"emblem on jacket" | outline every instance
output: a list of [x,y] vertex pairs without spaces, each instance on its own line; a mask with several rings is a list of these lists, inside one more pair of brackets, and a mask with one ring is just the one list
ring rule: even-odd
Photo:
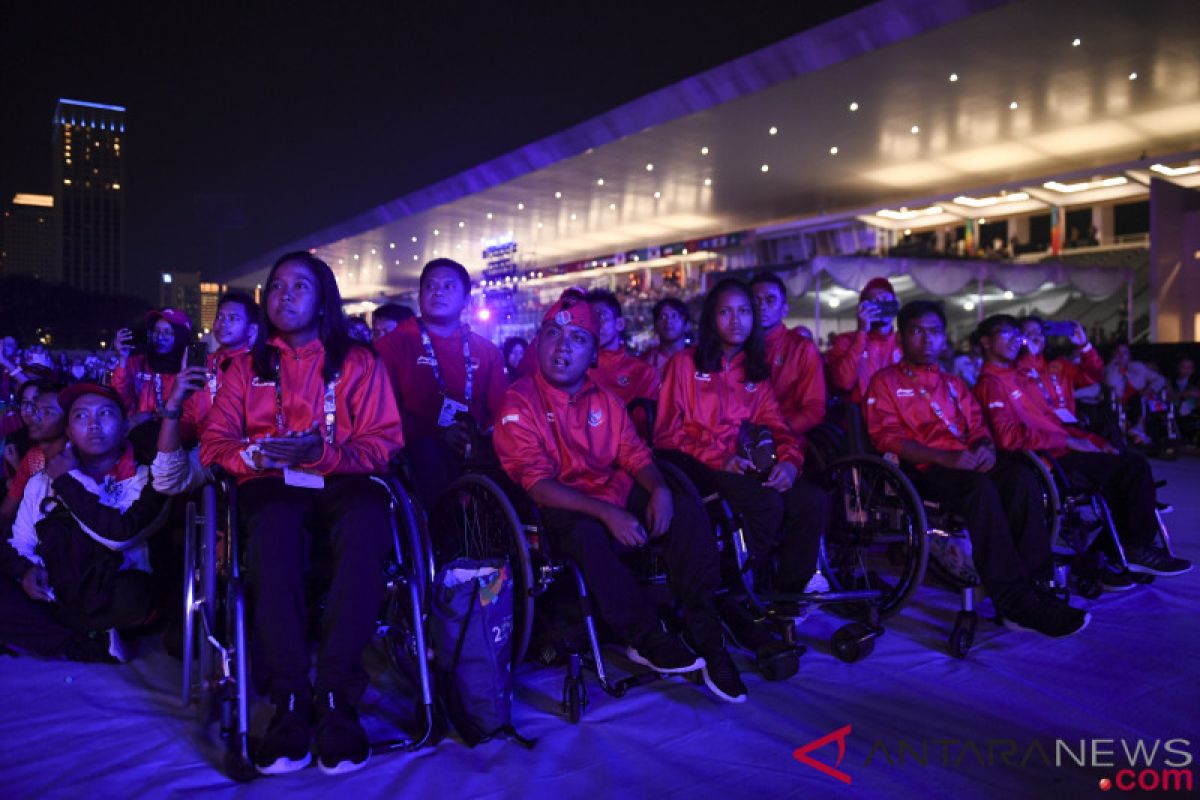
[[589,411],[588,420],[588,425],[594,428],[602,425],[603,417],[602,411],[598,410]]
[[555,322],[562,326],[570,325],[572,317],[570,312],[566,310],[561,310],[555,316]]
[[750,393],[755,393],[757,390],[757,383],[746,383],[745,386],[745,390]]
[[626,386],[630,383],[630,379],[628,375],[623,374],[618,376],[616,381],[618,385],[623,387]]

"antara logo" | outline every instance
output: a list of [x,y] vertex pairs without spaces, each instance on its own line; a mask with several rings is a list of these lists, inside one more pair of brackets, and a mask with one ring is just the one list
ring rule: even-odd
[[[793,757],[798,761],[823,773],[849,786],[852,782],[851,776],[838,769],[846,754],[846,740],[852,730],[852,725],[847,725],[841,728],[797,748],[793,753]],[[817,761],[809,755],[812,751],[819,749],[832,742],[836,742],[838,749],[837,757],[833,766]]]

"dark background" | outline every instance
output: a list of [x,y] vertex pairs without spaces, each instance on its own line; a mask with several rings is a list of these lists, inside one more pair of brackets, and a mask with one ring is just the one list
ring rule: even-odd
[[59,97],[127,106],[127,291],[149,294],[158,271],[202,271],[209,274],[597,115],[611,108],[868,4],[864,2],[734,2],[718,4],[508,3],[249,3],[224,9],[209,3],[63,3],[22,1],[0,7],[0,197],[6,204],[17,191],[50,193],[50,118]]

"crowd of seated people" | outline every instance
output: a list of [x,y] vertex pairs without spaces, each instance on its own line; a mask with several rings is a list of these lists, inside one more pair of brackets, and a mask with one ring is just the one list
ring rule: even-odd
[[[419,311],[381,305],[370,325],[346,318],[334,274],[319,257],[300,251],[278,259],[264,284],[263,307],[236,291],[221,297],[214,332],[218,348],[204,359],[191,354],[191,320],[174,308],[151,311],[141,347],[130,329],[117,333],[111,375],[86,375],[73,384],[5,341],[0,376],[14,401],[4,430],[9,477],[0,516],[0,645],[47,658],[113,662],[127,658],[126,639],[178,610],[150,576],[176,563],[154,557],[174,497],[195,490],[216,467],[236,480],[250,576],[252,681],[275,710],[254,759],[261,773],[295,772],[316,759],[324,772],[346,772],[365,765],[371,749],[355,708],[369,681],[362,661],[385,591],[384,567],[392,546],[386,495],[369,476],[399,469],[425,509],[480,458],[490,457],[539,508],[553,546],[579,563],[601,617],[634,662],[661,673],[698,673],[710,693],[728,702],[746,701],[748,691],[728,650],[748,620],[746,598],[722,589],[716,543],[701,505],[666,482],[659,458],[717,491],[744,520],[751,564],[773,564],[777,589],[798,593],[824,590],[816,556],[832,515],[832,497],[803,473],[806,435],[836,407],[835,423],[862,426],[863,446],[896,459],[924,496],[957,508],[968,521],[977,569],[999,615],[1010,628],[1061,638],[1083,630],[1090,614],[1049,592],[1050,542],[1035,479],[1012,451],[1047,450],[1070,472],[1098,485],[1112,507],[1130,571],[1170,577],[1192,568],[1153,541],[1154,479],[1145,458],[1079,426],[1075,392],[1100,380],[1102,365],[1079,325],[1070,330],[1071,352],[1047,361],[1043,320],[989,317],[973,337],[986,363],[971,365],[970,380],[945,370],[945,316],[938,304],[916,300],[900,308],[890,282],[875,278],[861,290],[856,331],[839,335],[823,357],[811,339],[787,327],[788,287],[771,273],[720,281],[706,296],[697,322],[679,300],[662,300],[652,312],[659,343],[640,358],[624,348],[622,304],[611,292],[568,290],[548,309],[533,341],[507,340],[502,350],[464,323],[472,282],[464,266],[447,258],[426,263],[419,280]],[[650,543],[663,548],[683,635],[667,633],[622,557]],[[329,585],[314,670],[310,669],[305,575],[315,536],[327,540]],[[1108,367],[1119,393],[1135,395],[1154,382],[1126,358]],[[1192,370],[1183,364],[1172,387],[1183,417],[1198,414]],[[1112,592],[1133,588],[1131,577],[1113,569],[1104,581]],[[747,454],[746,439],[772,447],[766,465]]]

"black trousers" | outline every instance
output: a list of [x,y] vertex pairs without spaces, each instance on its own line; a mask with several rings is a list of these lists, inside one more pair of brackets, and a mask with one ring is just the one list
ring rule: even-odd
[[96,632],[133,627],[145,622],[152,606],[152,579],[148,573],[138,570],[120,570],[108,581],[101,600],[94,592],[84,591],[73,592],[69,596],[55,587],[55,593],[66,603],[32,600],[19,583],[6,579],[0,580],[0,641],[22,651],[48,657],[59,657],[66,653],[72,640]]
[[421,437],[405,443],[405,455],[408,462],[413,491],[423,508],[431,509],[438,498],[452,482],[463,474],[465,467],[464,458],[439,438],[431,437]]
[[1091,486],[1100,492],[1109,505],[1120,541],[1126,545],[1147,545],[1153,542],[1157,533],[1156,494],[1152,472],[1147,459],[1139,454],[1119,454],[1070,452],[1057,459],[1069,479],[1074,483]]
[[[540,508],[541,522],[554,553],[569,557],[579,565],[591,596],[603,620],[624,641],[635,645],[659,627],[651,600],[622,558],[633,550],[616,541],[601,520],[586,514],[555,508]],[[716,542],[704,511],[692,497],[673,491],[674,513],[667,533],[649,543],[662,548],[673,596],[683,610],[684,622],[700,648],[721,647],[722,639],[713,599],[720,580]],[[626,504],[626,510],[644,522],[649,495],[641,486],[635,484]]]
[[766,487],[755,477],[709,468],[691,457],[678,453],[669,453],[667,457],[682,468],[705,491],[709,488],[716,491],[744,519],[747,548],[752,559],[761,561],[775,556],[778,560],[776,587],[782,591],[802,591],[814,573],[821,540],[830,523],[832,512],[832,501],[827,493],[799,476],[787,491],[782,493]]
[[964,518],[971,540],[973,562],[984,586],[998,607],[1014,596],[1029,589],[1033,580],[1049,580],[1052,576],[1052,559],[1041,488],[1033,469],[1001,453],[994,468],[987,473],[932,466],[925,470],[907,469],[922,497],[939,503],[946,511]]
[[[311,566],[327,567],[332,577],[322,621],[315,687],[319,695],[332,690],[354,703],[366,688],[369,679],[362,665],[362,653],[373,637],[385,594],[385,566],[394,549],[386,490],[364,475],[327,475],[324,488],[318,490],[293,487],[274,477],[256,479],[239,486],[239,493],[254,616],[252,634],[253,672],[256,688],[276,701],[290,693],[310,693],[305,574]],[[311,564],[314,537],[328,537],[331,565]]]

